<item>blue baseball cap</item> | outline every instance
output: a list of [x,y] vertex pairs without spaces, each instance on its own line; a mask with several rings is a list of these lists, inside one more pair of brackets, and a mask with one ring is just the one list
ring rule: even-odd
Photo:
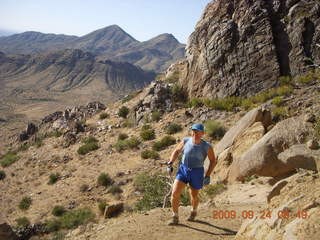
[[191,128],[192,130],[196,130],[204,132],[204,128],[203,124],[196,123],[198,124],[193,124]]

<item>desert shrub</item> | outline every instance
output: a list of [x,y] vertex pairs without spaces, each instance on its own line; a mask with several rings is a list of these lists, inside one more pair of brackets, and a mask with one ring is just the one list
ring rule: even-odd
[[48,240],[64,240],[65,238],[65,236],[66,234],[62,232],[54,232],[51,238],[51,239]]
[[105,119],[109,117],[109,114],[105,112],[101,113],[100,112],[99,119],[101,120]]
[[286,107],[274,107],[276,108],[272,108],[272,110],[273,120],[278,121],[285,118],[288,114],[288,111]]
[[127,118],[127,116],[129,113],[129,108],[125,107],[127,106],[123,106],[119,109],[118,114],[119,116],[123,118]]
[[272,103],[277,106],[278,106],[282,105],[283,101],[283,98],[280,96],[278,96],[272,99]]
[[113,187],[112,185],[108,191],[108,193],[110,193],[114,195],[114,194],[118,194],[123,192],[124,191],[120,188],[121,187],[117,185],[113,185]]
[[251,181],[257,178],[257,176],[256,175],[250,175],[252,176],[247,176],[243,179],[243,183],[244,181],[246,183]]
[[141,153],[141,157],[144,159],[159,159],[159,155],[156,151],[150,150],[146,150],[142,152]]
[[112,146],[119,152],[120,152],[128,148],[127,141],[125,140],[119,140]]
[[64,134],[60,131],[57,130],[53,131],[47,134],[46,136],[50,138],[51,137],[59,137],[63,135]]
[[145,141],[154,139],[155,137],[155,131],[152,129],[145,129],[147,130],[142,130],[140,133],[141,138]]
[[146,124],[144,125],[143,125],[141,129],[142,131],[152,129],[151,125],[147,124]]
[[1,158],[0,163],[2,167],[7,167],[11,165],[18,160],[19,160],[20,157],[13,153],[9,152],[7,153]]
[[25,210],[29,209],[30,205],[31,207],[32,199],[29,197],[24,197],[20,202],[18,206],[20,208],[18,209]]
[[95,215],[89,208],[80,208],[82,209],[77,209],[70,211],[69,211],[62,215],[59,219],[62,228],[69,229],[75,228],[80,225],[87,223],[92,220],[94,219]]
[[161,118],[161,113],[157,111],[153,111],[151,114],[151,120],[155,122],[158,122]]
[[130,149],[137,148],[138,146],[141,142],[137,137],[132,137],[126,140],[124,141],[126,141],[128,146]]
[[282,86],[284,87],[280,87],[276,89],[276,94],[279,96],[290,96],[288,95],[292,94],[293,90],[292,87],[288,86]]
[[61,229],[61,223],[60,219],[49,219],[51,220],[46,220],[45,222],[46,230],[49,232],[53,232],[57,231]]
[[80,192],[84,192],[88,191],[89,187],[87,184],[82,184],[80,187]]
[[186,102],[188,97],[188,94],[186,90],[179,84],[175,83],[171,88],[170,86],[171,97],[172,95],[172,100],[175,102]]
[[182,130],[182,128],[180,124],[172,123],[171,123],[165,127],[165,132],[168,134],[174,134]]
[[192,99],[188,101],[187,106],[190,107],[200,107],[204,105],[204,101],[202,99],[198,98],[192,98]]
[[30,148],[31,144],[29,143],[24,143],[26,144],[21,144],[16,150],[16,152],[21,152],[26,151]]
[[217,183],[213,185],[210,185],[204,188],[204,191],[207,196],[212,197],[213,197],[221,193],[227,189],[226,185],[222,183]]
[[165,82],[172,83],[176,83],[179,79],[179,72],[177,71],[175,71],[171,76],[164,79]]
[[58,173],[52,173],[54,174],[50,174],[48,184],[51,185],[55,184],[58,180],[60,176],[60,174]]
[[104,214],[105,208],[109,205],[105,202],[107,201],[99,201],[98,204],[98,208],[101,214]]
[[83,139],[82,138],[82,143],[87,144],[93,143],[97,143],[98,141],[95,137],[91,136],[90,136],[88,137],[87,137]]
[[125,119],[122,125],[124,127],[128,128],[132,128],[134,125],[134,121],[131,119]]
[[80,146],[78,150],[77,149],[78,154],[83,155],[84,155],[90,152],[98,149],[99,147],[99,145],[97,143],[93,142],[94,143],[90,143]]
[[164,136],[161,140],[154,143],[152,147],[153,150],[155,151],[159,151],[163,150],[169,146],[175,144],[176,142],[175,138],[171,136]]
[[287,85],[291,84],[292,80],[293,79],[289,76],[280,76],[278,79],[280,83],[281,86]]
[[226,130],[220,123],[213,120],[209,120],[204,124],[205,126],[205,128],[208,135],[209,136],[213,139],[221,139],[224,135],[226,131]]
[[303,75],[296,78],[295,81],[302,84],[306,84],[311,82],[315,80],[315,79],[314,75],[312,71],[309,72]]
[[124,133],[120,133],[118,136],[118,140],[124,140],[128,138],[128,135]]
[[242,100],[242,98],[240,97],[236,97],[232,96],[234,97],[229,97],[222,99],[212,99],[208,100],[208,99],[204,101],[204,104],[210,108],[217,110],[224,111],[231,111],[235,108],[239,106],[241,106]]
[[31,224],[29,219],[26,217],[23,217],[15,219],[16,222],[18,227],[26,227],[30,225]]
[[135,179],[134,180],[134,185],[137,190],[142,192],[143,194],[142,198],[137,201],[135,205],[135,209],[139,211],[148,210],[162,206],[164,197],[168,192],[170,190],[168,184],[166,183],[164,178],[160,178],[158,174],[154,175],[149,175],[146,173],[142,173],[138,175],[137,175]]
[[252,109],[254,106],[254,105],[251,99],[244,99],[241,104],[242,108],[244,108],[246,110]]
[[5,179],[6,175],[4,171],[2,170],[0,170],[0,180],[1,180]]
[[52,215],[59,217],[63,215],[66,211],[64,207],[62,206],[55,206],[52,211]]
[[108,174],[104,173],[101,173],[98,178],[97,181],[98,185],[104,186],[106,187],[110,186],[113,182],[111,178]]

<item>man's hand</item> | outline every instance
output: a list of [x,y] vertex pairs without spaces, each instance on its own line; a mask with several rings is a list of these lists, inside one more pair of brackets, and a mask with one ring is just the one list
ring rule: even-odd
[[203,183],[205,185],[211,184],[210,183],[210,176],[205,176]]

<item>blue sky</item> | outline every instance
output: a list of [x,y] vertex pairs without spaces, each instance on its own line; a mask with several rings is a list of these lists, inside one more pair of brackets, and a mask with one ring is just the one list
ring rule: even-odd
[[113,24],[117,24],[133,37],[140,41],[144,41],[163,33],[171,33],[181,42],[186,43],[188,36],[193,32],[195,25],[199,19],[205,7],[212,0],[1,0],[0,11],[0,29],[11,30],[18,32],[28,31],[29,30],[47,33],[60,33],[81,36],[93,31]]

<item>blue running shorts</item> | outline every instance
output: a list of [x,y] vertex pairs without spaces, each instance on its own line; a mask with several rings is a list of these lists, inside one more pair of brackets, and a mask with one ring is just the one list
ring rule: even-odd
[[189,168],[187,167],[183,164],[181,164],[178,169],[176,176],[176,179],[185,183],[185,184],[189,183],[190,186],[194,189],[198,190],[202,188],[203,187],[204,173],[204,169],[203,167],[199,168]]

